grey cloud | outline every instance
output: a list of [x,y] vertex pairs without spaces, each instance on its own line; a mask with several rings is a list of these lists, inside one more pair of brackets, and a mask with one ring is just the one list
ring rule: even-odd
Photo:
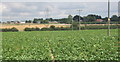
[[[7,17],[10,17],[8,16],[13,17],[11,18],[16,20],[19,19],[23,18],[21,19],[30,19],[36,17],[44,17],[45,19],[45,14],[47,7],[49,10],[49,17],[56,18],[61,18],[66,17],[70,14],[74,15],[77,14],[78,14],[77,9],[81,9],[83,10],[81,14],[81,15],[85,16],[92,13],[98,14],[104,16],[104,17],[107,16],[107,3],[105,2],[100,2],[102,3],[96,2],[97,3],[93,2],[90,3],[89,1],[88,3],[84,2],[80,3],[82,2],[28,2],[24,3],[26,2],[22,3],[24,2],[18,3],[19,2],[13,3],[5,2],[7,3],[4,3],[2,4],[6,6],[6,11],[5,9],[2,13],[4,14],[1,16],[5,17],[3,18],[4,20],[6,16]],[[117,10],[117,2],[113,2],[115,3],[111,3],[111,14],[116,14]],[[18,18],[14,18],[16,17],[18,16]]]

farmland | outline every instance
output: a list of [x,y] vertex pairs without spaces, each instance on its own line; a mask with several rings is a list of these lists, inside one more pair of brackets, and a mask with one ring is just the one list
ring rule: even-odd
[[1,30],[3,28],[11,28],[15,27],[16,28],[20,31],[25,31],[23,30],[27,27],[32,28],[36,28],[37,27],[42,28],[46,27],[46,28],[51,26],[52,25],[56,26],[57,27],[69,27],[71,25],[69,24],[3,24],[0,26]]
[[118,49],[117,44],[118,40],[117,39],[118,34],[117,29],[112,29],[111,32],[111,36],[107,36],[107,33],[106,35],[107,30],[85,30],[77,31],[79,30],[71,31],[42,31],[24,32],[3,32],[2,44],[3,50],[3,60],[38,60],[117,60],[118,53],[117,50]]
[[[13,28],[14,27],[18,29],[20,31],[25,31],[23,30],[27,27],[32,28],[40,27],[38,28],[47,28],[51,26],[52,25],[54,25],[56,27],[70,27],[71,24],[0,24],[0,29],[9,28]],[[89,26],[104,26],[108,24],[81,24],[81,26],[86,26],[84,25]],[[117,25],[115,24],[110,24],[113,25]],[[119,23],[118,25],[120,25]]]

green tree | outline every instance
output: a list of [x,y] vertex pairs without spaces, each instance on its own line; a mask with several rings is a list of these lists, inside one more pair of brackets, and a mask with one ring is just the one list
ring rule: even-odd
[[43,23],[48,23],[50,21],[46,20],[41,20],[41,23],[45,24]]
[[111,21],[119,21],[119,19],[117,15],[113,15],[111,18]]
[[43,18],[38,18],[40,19],[34,18],[33,23],[36,23],[44,21],[43,20]]
[[79,17],[81,21],[82,20],[84,19],[81,17],[81,16],[77,15],[73,17],[73,20],[77,22],[79,21]]
[[72,15],[69,15],[68,18],[68,22],[66,23],[70,23],[68,24],[72,23]]
[[96,15],[93,15],[91,14],[85,17],[85,21],[90,22],[96,21],[97,17],[96,19]]
[[74,21],[71,26],[71,28],[76,29],[80,28],[79,27],[79,26],[78,22],[76,22]]
[[106,23],[108,21],[108,17],[104,17],[106,18],[102,18]]
[[55,26],[53,25],[50,26],[51,29],[55,29]]

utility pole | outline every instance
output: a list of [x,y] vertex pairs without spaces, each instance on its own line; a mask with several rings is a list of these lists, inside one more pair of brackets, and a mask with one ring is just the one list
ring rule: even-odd
[[[118,2],[118,17],[120,17],[120,1]],[[120,21],[118,21],[118,25],[120,23]],[[117,27],[120,28],[120,26]],[[119,29],[120,30],[120,29]],[[119,32],[120,32],[120,31]]]
[[108,0],[108,30],[107,35],[110,36],[110,0]]
[[72,32],[73,30],[73,17],[72,19]]
[[45,11],[46,11],[46,19],[49,18],[49,9],[47,7]]
[[[45,11],[45,15],[46,21],[48,19],[49,19],[49,12],[49,8],[46,8]],[[47,23],[46,27],[49,27],[49,22],[48,25]],[[50,21],[48,20],[48,22]]]
[[79,23],[79,31],[81,29],[80,26],[80,12],[83,10],[78,9],[80,10],[76,10],[79,12],[79,21],[78,19]]
[[68,23],[72,25],[70,25],[71,27],[73,32],[73,19],[72,15],[69,15],[68,17],[68,21],[71,21]]

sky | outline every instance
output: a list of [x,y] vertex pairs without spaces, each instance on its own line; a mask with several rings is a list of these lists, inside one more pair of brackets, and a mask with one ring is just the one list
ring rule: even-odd
[[[0,13],[2,14],[0,14],[2,17],[2,21],[6,21],[13,20],[17,21],[18,20],[31,20],[35,18],[46,18],[46,15],[48,15],[49,18],[65,18],[69,16],[67,15],[73,15],[71,16],[78,15],[78,11],[76,10],[81,9],[82,11],[80,13],[81,16],[87,16],[89,14],[94,14],[101,15],[103,17],[107,17],[107,2],[76,2],[78,1],[70,2],[65,1],[67,2],[62,1],[64,2],[60,1],[62,2],[53,1],[55,2],[32,2],[32,0],[27,2],[21,1],[23,0],[19,1],[11,0],[13,2],[11,2],[8,0],[3,0],[1,4],[0,2],[0,10],[1,8]],[[114,15],[118,15],[118,2],[116,2],[117,0],[116,1],[114,0],[115,2],[111,2],[111,8],[110,13],[111,11],[111,16]],[[48,8],[48,12],[47,10]],[[46,14],[47,12],[48,14]]]
[[[0,0],[3,2],[107,2],[108,0]],[[112,2],[116,2],[120,1],[120,0],[110,0]]]

